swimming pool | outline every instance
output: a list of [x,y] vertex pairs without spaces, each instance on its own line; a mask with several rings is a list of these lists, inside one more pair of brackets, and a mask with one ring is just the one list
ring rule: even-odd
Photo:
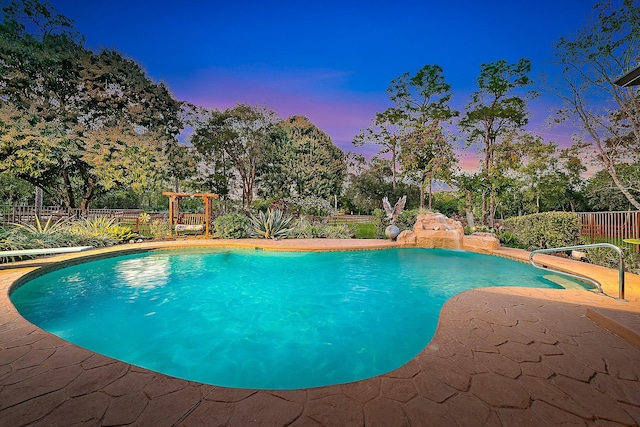
[[24,284],[11,293],[12,302],[23,316],[38,326],[82,347],[136,365],[181,378],[228,387],[272,389],[296,389],[349,382],[382,374],[402,366],[420,352],[430,341],[435,331],[441,306],[453,295],[467,289],[490,286],[561,287],[541,276],[539,271],[528,265],[487,255],[440,249],[393,249],[370,251],[310,253],[212,249],[204,251],[164,251],[115,257],[71,266],[47,273]]

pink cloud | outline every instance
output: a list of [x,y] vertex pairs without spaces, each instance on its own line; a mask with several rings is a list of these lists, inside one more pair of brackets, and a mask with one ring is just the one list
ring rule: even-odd
[[458,164],[462,171],[468,173],[474,173],[478,171],[480,164],[481,156],[477,153],[469,151],[465,151],[463,152],[459,152],[459,162]]

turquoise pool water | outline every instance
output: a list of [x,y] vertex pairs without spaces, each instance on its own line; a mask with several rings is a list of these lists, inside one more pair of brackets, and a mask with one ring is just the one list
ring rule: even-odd
[[22,315],[36,325],[82,347],[136,365],[181,378],[228,387],[272,389],[295,389],[350,382],[386,373],[403,365],[420,352],[430,341],[435,331],[441,307],[448,298],[466,289],[491,286],[559,287],[541,276],[539,271],[523,263],[479,254],[439,249],[391,249],[373,251],[306,253],[234,250],[166,251],[109,258],[68,267],[48,273],[24,284],[12,292],[11,300]]

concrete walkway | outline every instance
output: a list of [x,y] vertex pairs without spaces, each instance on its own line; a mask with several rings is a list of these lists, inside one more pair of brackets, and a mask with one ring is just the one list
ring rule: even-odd
[[[449,300],[443,308],[437,333],[429,345],[414,359],[396,371],[374,378],[344,385],[289,391],[274,391],[231,389],[179,380],[101,356],[72,345],[30,324],[16,312],[7,295],[13,282],[35,267],[25,267],[0,271],[0,426],[42,425],[47,426],[91,425],[194,426],[441,426],[640,425],[640,348],[633,344],[638,338],[640,313],[640,277],[627,274],[627,302],[581,290],[494,288],[466,291]],[[273,247],[278,250],[389,248],[388,241],[324,240],[311,241],[242,241],[244,247]],[[550,256],[543,262],[601,279],[607,294],[617,296],[617,272]],[[222,241],[185,241],[143,245],[139,248],[230,245]],[[130,249],[124,246],[74,255],[56,256],[52,262]],[[522,251],[503,249],[496,255],[520,258],[529,257]]]

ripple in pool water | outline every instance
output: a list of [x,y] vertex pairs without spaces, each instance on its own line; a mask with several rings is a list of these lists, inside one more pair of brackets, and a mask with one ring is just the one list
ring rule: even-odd
[[136,365],[181,378],[228,387],[272,389],[295,389],[350,382],[386,373],[403,365],[420,352],[430,341],[435,331],[441,306],[453,295],[467,289],[490,286],[559,287],[542,277],[539,271],[528,265],[500,258],[466,252],[438,249],[391,249],[370,251],[306,253],[230,250],[187,252],[166,251],[109,258],[68,267],[48,273],[26,283],[12,292],[11,299],[21,314],[36,325],[82,347]]

